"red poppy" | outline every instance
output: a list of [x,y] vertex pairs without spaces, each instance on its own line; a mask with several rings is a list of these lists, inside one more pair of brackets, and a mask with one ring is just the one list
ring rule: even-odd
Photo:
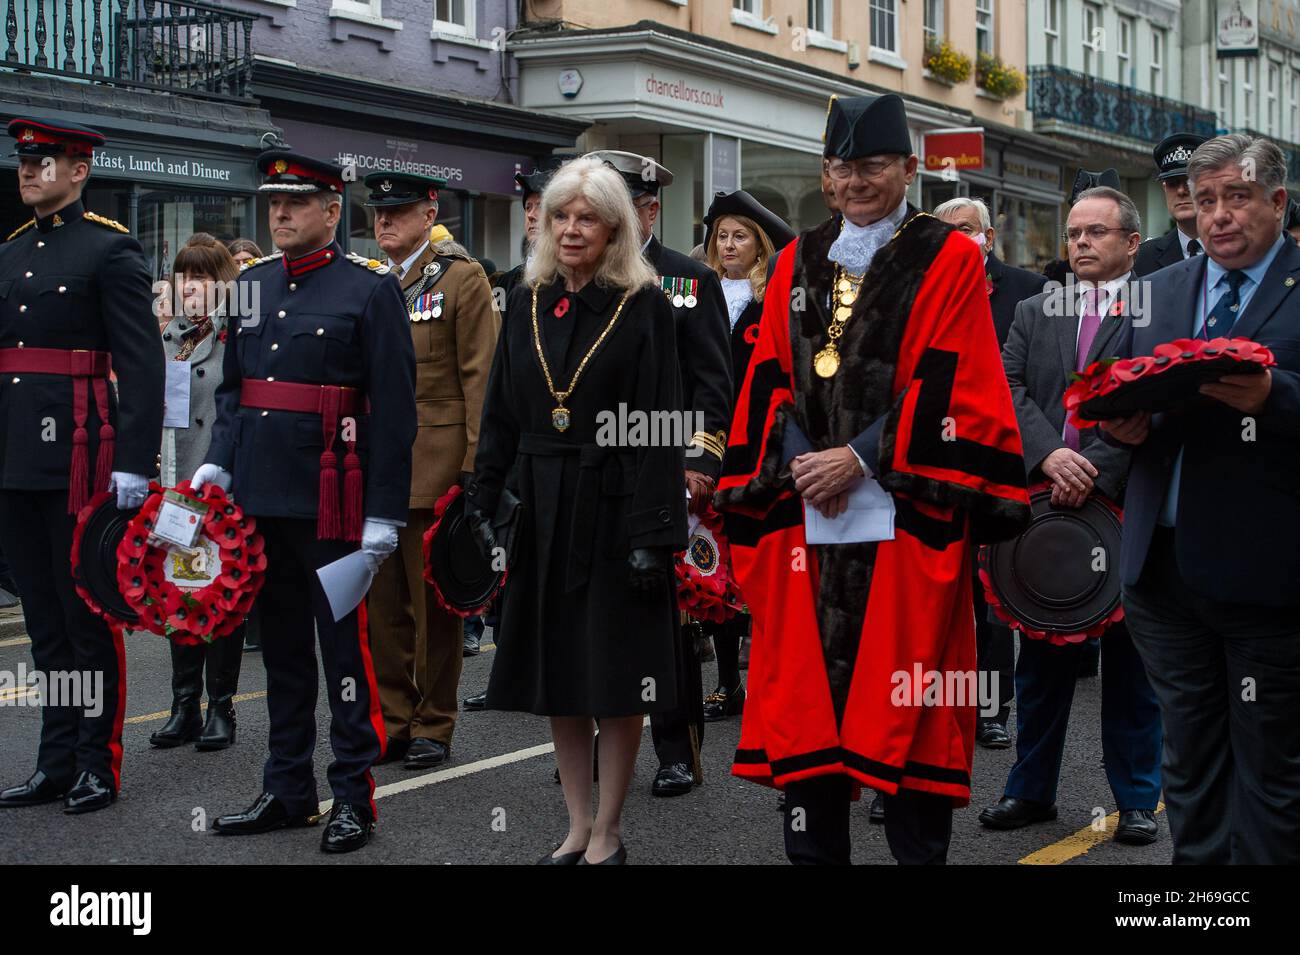
[[570,306],[570,301],[567,295],[560,299],[553,310],[554,317],[561,318],[566,314]]
[[759,324],[752,324],[746,328],[743,334],[744,341],[749,344],[756,344],[759,336]]

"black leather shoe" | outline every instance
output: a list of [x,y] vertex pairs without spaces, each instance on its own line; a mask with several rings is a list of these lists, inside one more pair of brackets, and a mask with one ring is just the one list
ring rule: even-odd
[[389,737],[387,740],[384,754],[382,758],[378,760],[378,764],[387,764],[404,760],[410,746],[410,740],[400,739]]
[[1006,727],[996,720],[983,720],[978,723],[976,742],[982,747],[993,750],[1009,748],[1012,741]]
[[869,809],[869,822],[872,824],[883,824],[885,821],[885,811],[882,793],[875,793]]
[[321,839],[321,851],[329,853],[344,853],[354,851],[366,845],[373,830],[374,823],[368,811],[355,807],[349,803],[336,801],[330,813],[330,817]]
[[978,817],[980,823],[988,828],[999,830],[1011,830],[1021,828],[1032,823],[1055,820],[1057,816],[1057,809],[1055,805],[1047,805],[1015,797],[1003,796],[996,804],[983,810]]
[[537,861],[537,865],[577,865],[584,856],[585,849],[557,855],[555,855],[553,850],[542,857]]
[[1120,810],[1119,821],[1114,838],[1116,842],[1132,845],[1148,845],[1155,842],[1158,836],[1158,825],[1153,810],[1146,809]]
[[447,761],[450,754],[450,745],[435,740],[419,738],[411,740],[405,757],[404,768],[409,769],[426,769],[435,767]]
[[195,743],[196,751],[211,751],[223,749],[233,745],[236,739],[236,727],[233,703],[229,701],[215,703],[210,700],[204,725]]
[[720,686],[705,698],[703,705],[703,717],[706,722],[715,722],[724,720],[729,717],[742,713],[746,696],[743,686],[734,690],[724,686]]
[[465,629],[463,633],[463,657],[469,657],[477,655],[481,652],[481,634]]
[[68,792],[64,801],[64,813],[69,814],[82,814],[106,808],[115,801],[117,794],[111,785],[93,772],[83,771]]
[[616,851],[599,862],[593,863],[588,863],[584,853],[577,863],[579,865],[622,865],[626,864],[627,852],[621,841]]
[[18,808],[56,801],[63,798],[68,788],[66,783],[59,783],[53,780],[42,771],[37,770],[26,782],[20,785],[7,788],[0,792],[0,808]]
[[659,797],[668,797],[688,794],[697,782],[687,763],[672,763],[660,767],[654,779],[652,786],[652,795]]
[[486,700],[487,694],[485,692],[476,696],[470,697],[463,700],[463,708],[468,711],[472,710],[479,711],[486,709]]
[[311,817],[306,814],[291,814],[283,802],[271,794],[263,792],[250,807],[241,812],[218,817],[212,826],[215,832],[225,835],[247,835],[264,833],[283,828],[304,827],[311,824]]

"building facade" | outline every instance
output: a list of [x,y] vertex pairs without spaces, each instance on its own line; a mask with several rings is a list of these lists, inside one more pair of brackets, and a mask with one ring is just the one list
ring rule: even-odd
[[[985,133],[981,161],[961,169],[923,168],[909,199],[926,209],[955,194],[979,194],[990,202],[1000,229],[1000,252],[1025,265],[1052,257],[1062,190],[1062,146],[1031,133],[1024,92],[980,86],[987,73],[976,68],[980,52],[1022,72],[1025,64],[1025,5],[1017,0],[861,0],[525,0],[520,30],[511,32],[509,46],[519,70],[519,102],[524,108],[592,122],[578,143],[580,149],[621,148],[653,156],[674,173],[674,183],[662,193],[661,237],[668,246],[688,250],[703,237],[702,219],[714,192],[745,188],[798,229],[817,224],[827,215],[820,189],[820,159],[828,97],[894,91],[905,97],[917,154],[924,153],[925,136],[939,130],[979,128]],[[939,76],[927,69],[927,51],[943,41],[970,61],[967,77]]]

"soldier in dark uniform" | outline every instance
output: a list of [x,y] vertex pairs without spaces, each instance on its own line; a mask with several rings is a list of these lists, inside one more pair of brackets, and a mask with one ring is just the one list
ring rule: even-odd
[[223,834],[248,834],[307,824],[319,809],[312,759],[316,735],[317,667],[313,644],[319,638],[331,715],[331,741],[335,758],[327,773],[335,801],[320,845],[324,852],[351,852],[367,843],[375,818],[371,766],[384,754],[385,734],[371,658],[365,601],[336,623],[315,570],[361,548],[372,575],[398,544],[398,529],[406,521],[416,423],[413,347],[399,284],[382,263],[345,253],[335,239],[344,184],[338,167],[284,151],[268,151],[257,159],[270,200],[270,231],[280,251],[244,267],[236,302],[257,301],[254,311],[231,320],[236,332],[226,352],[211,445],[191,484],[196,488],[210,481],[227,487],[264,536],[268,570],[259,599],[270,727],[262,793],[246,811],[217,818],[214,829]]
[[[729,319],[719,278],[707,265],[662,245],[652,232],[659,210],[659,189],[672,184],[672,173],[651,158],[620,151],[591,152],[621,173],[630,190],[642,229],[643,252],[660,277],[661,288],[673,308],[685,410],[690,413],[694,433],[686,454],[686,477],[691,513],[702,513],[712,500],[725,451],[732,409],[732,381]],[[686,795],[700,780],[699,752],[703,741],[703,699],[696,627],[684,627],[679,663],[678,709],[651,715],[652,734],[660,765],[652,786],[654,796]]]
[[1147,239],[1139,247],[1134,266],[1136,276],[1143,276],[1201,253],[1203,249],[1197,235],[1197,216],[1187,179],[1187,163],[1195,149],[1206,141],[1206,137],[1191,133],[1179,132],[1166,137],[1152,151],[1158,171],[1157,178],[1161,185],[1169,213],[1175,224],[1169,231],[1158,237]]
[[[68,561],[77,514],[94,493],[115,488],[120,509],[138,507],[145,498],[149,474],[154,473],[161,439],[164,357],[152,308],[151,278],[140,246],[124,226],[86,211],[80,198],[103,134],[84,127],[16,118],[7,129],[18,140],[20,194],[37,215],[0,246],[0,544],[18,582],[36,670],[50,676],[60,672],[83,674],[81,685],[98,700],[43,701],[43,724],[36,771],[26,783],[0,792],[0,807],[26,806],[65,798],[66,813],[94,811],[112,804],[120,787],[125,671],[123,637],[91,612],[75,592]],[[117,390],[110,386],[110,368],[117,375]]]

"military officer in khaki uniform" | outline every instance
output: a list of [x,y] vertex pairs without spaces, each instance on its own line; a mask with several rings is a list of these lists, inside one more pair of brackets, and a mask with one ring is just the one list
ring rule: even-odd
[[458,710],[457,689],[462,667],[462,620],[443,609],[423,579],[423,535],[433,522],[435,502],[473,469],[481,409],[500,324],[486,275],[465,249],[434,226],[442,180],[418,175],[375,173],[363,180],[371,192],[366,204],[375,209],[374,235],[400,282],[408,310],[416,357],[416,393],[419,429],[413,450],[409,515],[396,554],[382,565],[370,592],[372,648],[391,760],[403,757],[406,769],[433,767],[447,760]]

